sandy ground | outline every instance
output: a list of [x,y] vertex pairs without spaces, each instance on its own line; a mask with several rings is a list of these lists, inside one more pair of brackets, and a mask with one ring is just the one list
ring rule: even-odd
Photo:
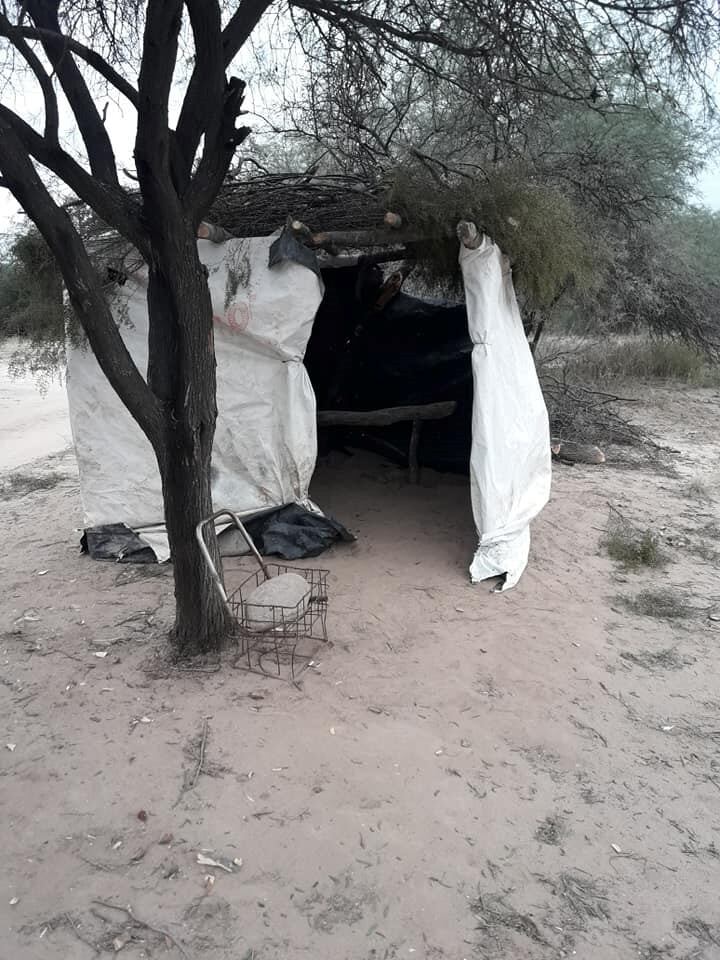
[[[117,951],[120,956],[220,960],[439,960],[563,958],[720,958],[720,657],[720,592],[716,572],[720,514],[714,494],[718,487],[717,395],[710,391],[650,390],[637,413],[674,452],[675,471],[615,467],[556,467],[552,502],[535,525],[531,564],[517,590],[499,596],[465,582],[474,542],[467,483],[425,473],[421,487],[409,487],[400,472],[362,454],[319,468],[313,496],[358,533],[356,545],[336,548],[317,562],[330,568],[330,639],[299,688],[223,666],[181,671],[162,659],[172,591],[170,570],[94,563],[78,554],[79,499],[70,455],[24,468],[56,485],[24,495],[18,483],[0,504],[3,538],[0,610],[0,851],[0,955],[18,960],[78,960]],[[661,531],[671,561],[665,569],[628,573],[609,560],[601,547],[610,502],[635,522]],[[690,603],[689,617],[672,621],[630,612],[623,602],[649,587]],[[202,851],[233,871],[197,863]]]
[[5,341],[0,344],[0,419],[3,443],[0,447],[0,470],[11,470],[39,457],[66,450],[72,441],[68,412],[67,395],[63,384],[56,382],[49,382],[41,395],[32,374],[17,380],[8,375],[8,362],[15,347],[14,341]]

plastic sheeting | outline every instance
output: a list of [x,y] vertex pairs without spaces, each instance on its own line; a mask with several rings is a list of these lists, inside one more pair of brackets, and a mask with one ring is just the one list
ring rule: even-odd
[[[198,241],[201,259],[207,267],[214,314],[218,417],[213,452],[213,502],[244,514],[305,500],[315,464],[317,447],[315,396],[302,359],[323,292],[321,279],[307,268],[286,260],[269,270],[267,254],[274,237],[229,241],[221,245]],[[107,381],[88,346],[68,348],[67,388],[86,527],[123,523],[134,530],[163,523],[160,477],[152,448]],[[141,373],[147,369],[147,273],[139,270],[117,289],[112,308],[124,340]],[[163,533],[151,539],[158,559],[167,559],[166,539]]]
[[530,542],[530,523],[549,500],[551,480],[551,457],[548,415],[515,297],[509,264],[497,246],[485,237],[479,249],[470,250],[461,245],[460,259],[466,295],[469,332],[474,345],[472,355],[474,390],[470,470],[472,507],[480,543],[469,570],[473,582],[506,575],[500,589],[508,589],[517,583],[528,562]]
[[283,559],[293,560],[318,556],[337,541],[352,542],[356,539],[344,526],[332,517],[308,510],[298,504],[291,504],[276,511],[250,520],[245,523],[246,530],[263,556],[277,556]]

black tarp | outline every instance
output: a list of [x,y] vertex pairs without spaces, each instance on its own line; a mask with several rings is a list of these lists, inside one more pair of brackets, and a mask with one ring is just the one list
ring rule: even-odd
[[331,517],[318,515],[296,504],[291,504],[271,513],[250,520],[244,525],[262,555],[267,556],[276,556],[284,559],[291,560],[317,556],[334,543],[339,541],[351,542],[356,539],[344,526]]
[[[292,560],[317,556],[334,543],[340,541],[349,542],[355,539],[342,524],[330,517],[318,515],[297,504],[291,504],[247,521],[245,527],[262,555]],[[92,559],[129,563],[154,563],[158,561],[153,550],[141,540],[140,536],[123,524],[109,524],[86,529],[81,539],[81,551],[89,554]]]
[[156,563],[157,559],[154,552],[132,529],[121,523],[94,526],[85,530],[81,538],[81,552],[88,553],[91,558],[97,560],[108,560],[127,563]]

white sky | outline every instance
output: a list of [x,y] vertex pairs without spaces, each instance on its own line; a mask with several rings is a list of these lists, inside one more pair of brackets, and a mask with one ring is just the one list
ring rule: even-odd
[[720,164],[716,164],[707,169],[701,176],[698,181],[698,194],[700,201],[709,207],[714,210],[720,210]]

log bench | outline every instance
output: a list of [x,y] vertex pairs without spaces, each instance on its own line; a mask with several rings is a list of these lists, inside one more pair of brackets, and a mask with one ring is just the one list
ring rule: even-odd
[[422,425],[423,421],[443,419],[454,413],[457,405],[455,401],[445,401],[428,404],[400,406],[366,411],[355,411],[335,410],[319,411],[317,415],[318,425],[323,427],[336,426],[364,427],[373,426],[388,426],[401,422],[413,422],[408,453],[409,482],[415,484],[419,481],[418,451]]

